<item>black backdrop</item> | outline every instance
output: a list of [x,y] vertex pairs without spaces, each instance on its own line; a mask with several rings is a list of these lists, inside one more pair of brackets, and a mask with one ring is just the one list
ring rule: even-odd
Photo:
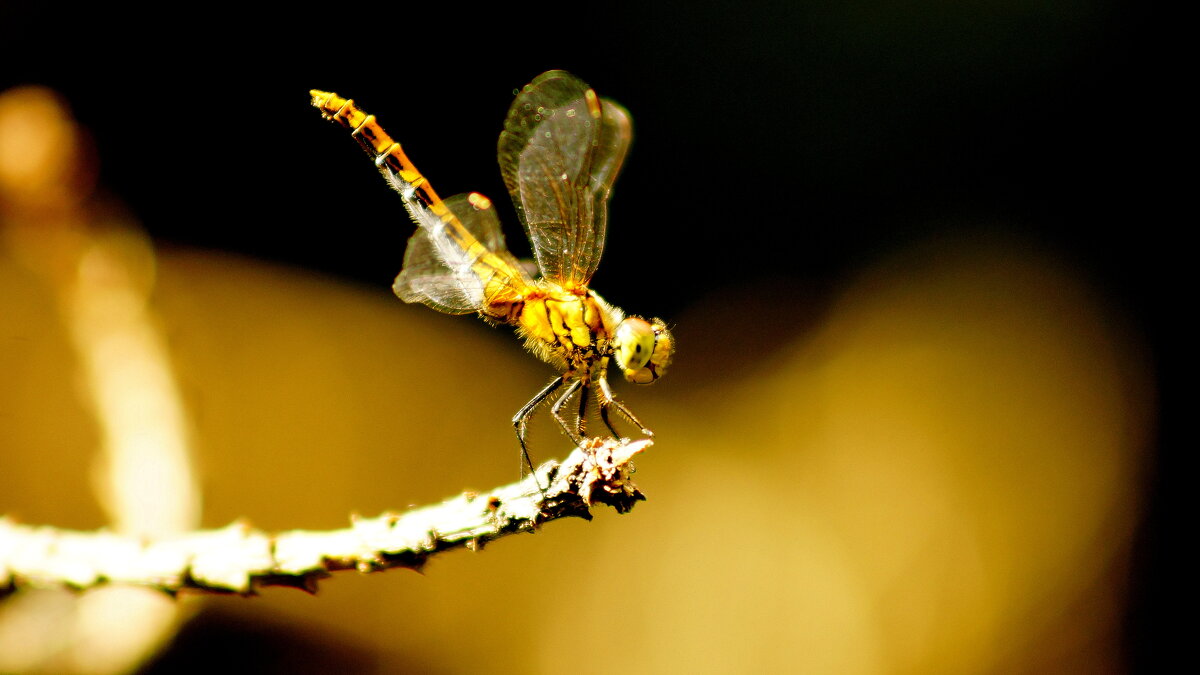
[[1140,530],[1128,630],[1131,666],[1149,666],[1169,643],[1157,616],[1170,585],[1161,574],[1174,504],[1181,420],[1167,386],[1179,377],[1167,343],[1181,271],[1167,160],[1176,152],[1170,42],[1157,35],[1166,20],[1134,2],[1027,1],[975,3],[799,2],[792,3],[498,4],[490,10],[348,3],[304,14],[205,4],[164,5],[136,11],[100,2],[86,9],[0,2],[0,89],[20,83],[43,83],[60,91],[95,138],[104,189],[119,196],[161,244],[209,247],[297,265],[388,289],[410,230],[401,207],[347,137],[308,108],[308,88],[330,89],[354,98],[380,118],[444,195],[475,189],[498,199],[514,252],[525,251],[494,162],[495,140],[514,89],[545,69],[566,68],[632,110],[636,142],[612,203],[608,248],[596,282],[609,298],[628,299],[653,284],[640,309],[664,317],[736,280],[767,277],[821,288],[879,252],[949,230],[1010,231],[1059,253],[1083,268],[1150,344],[1163,397],[1150,517]]

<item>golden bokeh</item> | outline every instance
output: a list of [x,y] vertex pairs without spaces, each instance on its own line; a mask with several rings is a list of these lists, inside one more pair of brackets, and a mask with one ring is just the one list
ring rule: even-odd
[[[331,660],[378,672],[811,672],[1117,671],[1127,558],[1140,508],[1155,402],[1137,336],[1070,263],[1018,239],[967,236],[891,251],[823,298],[756,281],[694,303],[673,321],[680,349],[670,377],[654,388],[619,391],[658,434],[636,477],[650,499],[625,517],[601,512],[593,522],[555,522],[536,535],[437,557],[421,575],[403,571],[363,576],[347,571],[323,582],[319,595],[267,588],[259,598],[182,598],[205,625],[269,627]],[[385,293],[218,253],[174,250],[158,254],[144,295],[187,416],[206,528],[244,517],[268,529],[342,527],[352,511],[371,515],[517,479],[518,453],[509,418],[549,375],[508,333],[398,302]],[[64,312],[62,279],[37,272],[10,237],[0,252],[0,366],[8,385],[0,389],[0,510],[27,522],[90,529],[111,523],[88,485],[105,432],[80,384],[89,367]],[[540,460],[566,451],[566,442],[541,416],[531,443]]]

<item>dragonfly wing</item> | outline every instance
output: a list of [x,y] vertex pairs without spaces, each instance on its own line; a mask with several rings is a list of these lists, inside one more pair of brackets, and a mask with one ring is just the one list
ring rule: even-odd
[[471,313],[485,308],[491,299],[503,293],[519,295],[530,282],[529,277],[506,248],[498,219],[489,201],[476,194],[455,196],[441,202],[446,208],[446,215],[440,217],[427,207],[409,208],[420,227],[409,240],[402,270],[395,280],[393,291],[405,302],[419,302],[449,314]]
[[563,71],[547,71],[521,90],[511,107],[497,148],[504,181],[532,244],[539,269],[545,277],[569,287],[585,285],[597,267],[603,249],[608,194],[628,148],[631,135],[628,114],[611,102],[601,101],[585,83]]
[[589,191],[592,202],[592,228],[591,246],[586,258],[588,265],[582,271],[585,282],[594,274],[602,254],[606,238],[608,201],[614,183],[619,173],[632,140],[632,128],[630,116],[624,108],[609,100],[602,99],[601,129],[593,149],[589,180]]
[[628,110],[609,99],[601,99],[602,115],[600,133],[594,148],[589,178],[592,194],[598,199],[607,199],[628,152],[632,139],[632,123]]
[[521,267],[531,278],[540,275],[540,271],[535,260],[523,258],[518,261]]
[[442,260],[435,245],[426,230],[418,229],[409,240],[402,270],[396,278],[393,287],[395,294],[404,301],[410,303],[422,303],[447,314],[464,314],[477,311],[482,302],[482,288],[477,279],[465,279],[457,275]]

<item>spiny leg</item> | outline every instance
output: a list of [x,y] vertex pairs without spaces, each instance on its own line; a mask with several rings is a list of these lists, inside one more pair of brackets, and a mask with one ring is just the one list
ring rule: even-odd
[[[534,475],[536,483],[536,472],[528,451],[525,438],[528,420],[536,408],[554,393],[558,389],[564,385],[564,380],[561,376],[555,378],[539,392],[515,414],[512,420],[521,447],[523,462],[521,469],[522,476],[527,466],[530,473]],[[539,483],[539,491],[544,491]]]
[[580,438],[587,438],[586,427],[587,422],[586,413],[589,392],[591,387],[586,385],[581,387],[579,394],[578,412],[577,421],[577,432]]
[[571,383],[564,394],[558,398],[552,407],[552,414],[567,434],[575,443],[578,447],[582,447],[584,444],[583,436],[575,431],[567,421],[561,414],[562,409],[570,399],[581,387],[583,383],[583,381],[578,379]]
[[609,417],[609,409],[610,405],[608,401],[612,400],[611,394],[606,398],[602,389],[598,397],[599,414],[602,421],[612,435],[615,440],[619,441],[622,437],[620,433],[612,423]]
[[617,439],[621,438],[620,434],[614,429],[608,415],[608,410],[611,406],[630,423],[639,428],[644,435],[650,438],[654,436],[653,432],[644,426],[627,407],[614,397],[605,377],[601,376],[597,380],[599,391],[599,404],[601,418]]

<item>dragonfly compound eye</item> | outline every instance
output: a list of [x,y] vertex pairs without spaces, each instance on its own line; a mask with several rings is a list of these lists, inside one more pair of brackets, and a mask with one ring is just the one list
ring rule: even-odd
[[619,324],[614,335],[614,355],[619,366],[627,380],[639,384],[648,384],[653,382],[664,374],[673,354],[674,348],[673,338],[663,322],[656,318],[652,324],[638,317],[628,317]]

